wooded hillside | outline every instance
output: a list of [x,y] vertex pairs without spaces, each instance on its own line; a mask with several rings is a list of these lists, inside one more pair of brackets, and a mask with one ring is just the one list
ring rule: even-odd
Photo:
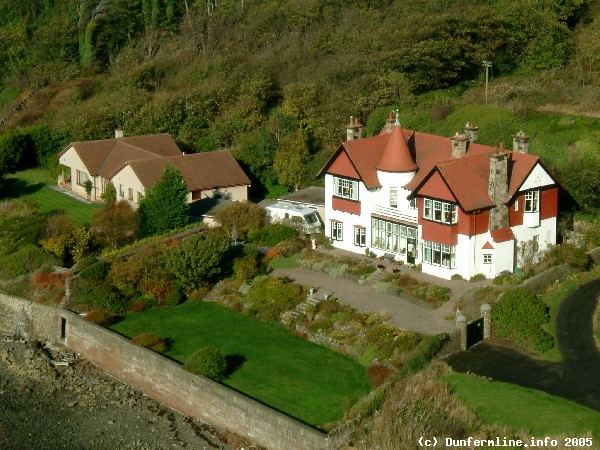
[[[403,125],[434,132],[449,125],[442,122],[459,107],[484,101],[482,61],[491,60],[490,102],[521,117],[516,126],[539,110],[595,115],[600,94],[594,84],[600,77],[600,7],[582,0],[529,0],[463,1],[411,0],[21,0],[0,0],[0,73],[4,74],[0,99],[5,114],[31,91],[35,92],[19,112],[10,116],[2,129],[48,124],[57,140],[110,138],[115,127],[123,128],[126,134],[169,132],[185,151],[207,151],[227,146],[254,176],[259,196],[316,182],[313,177],[344,137],[344,124],[350,115],[358,116],[374,132],[390,107],[400,107]],[[517,128],[490,136],[491,142],[507,141]],[[565,146],[584,138],[576,135]]]

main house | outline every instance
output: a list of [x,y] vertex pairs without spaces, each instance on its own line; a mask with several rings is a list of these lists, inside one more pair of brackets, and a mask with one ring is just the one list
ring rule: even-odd
[[559,185],[537,156],[528,153],[529,138],[522,131],[513,137],[513,151],[477,143],[477,127],[467,123],[462,133],[449,138],[402,129],[397,112],[395,119],[391,113],[382,131],[377,136],[362,138],[362,125],[354,118],[347,127],[347,140],[337,150],[318,174],[325,177],[325,232],[335,247],[358,253],[373,252],[378,255],[413,264],[421,264],[423,272],[447,279],[457,274],[467,279],[480,272],[490,279],[504,271],[514,271],[525,259],[534,257],[556,242]]
[[228,150],[205,153],[183,154],[169,134],[161,134],[124,137],[118,129],[113,139],[77,142],[70,143],[59,155],[59,163],[70,169],[70,176],[61,175],[59,183],[71,189],[75,193],[88,198],[86,183],[92,189],[88,196],[93,200],[100,200],[108,182],[112,182],[117,190],[117,199],[129,201],[135,207],[144,195],[161,177],[168,164],[178,168],[189,187],[188,199],[191,203],[205,198],[218,197],[235,201],[247,200],[250,180]]

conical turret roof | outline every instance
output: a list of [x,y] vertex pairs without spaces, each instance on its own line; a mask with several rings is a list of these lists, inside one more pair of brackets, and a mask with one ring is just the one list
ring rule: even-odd
[[382,155],[376,167],[378,170],[388,172],[406,172],[418,170],[418,168],[413,159],[400,125],[394,125],[389,135],[388,140]]

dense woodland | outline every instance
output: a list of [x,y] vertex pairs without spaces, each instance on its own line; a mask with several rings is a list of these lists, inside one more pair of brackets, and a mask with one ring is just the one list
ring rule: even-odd
[[[511,143],[511,135],[523,127],[532,137],[532,152],[538,152],[586,211],[598,209],[600,136],[597,124],[600,71],[600,6],[581,0],[499,0],[495,1],[379,0],[132,0],[0,0],[0,102],[5,115],[25,98],[22,108],[6,120],[2,128],[3,172],[51,159],[70,140],[110,138],[115,128],[123,128],[126,134],[169,132],[186,152],[229,148],[254,178],[254,196],[262,197],[321,182],[314,176],[344,137],[344,124],[350,114],[361,118],[369,134],[377,132],[391,107],[400,109],[403,127],[453,135],[466,120],[477,121],[485,144]],[[491,61],[490,108],[484,108],[484,60]],[[555,113],[544,121],[536,117],[540,111]],[[23,157],[15,148],[35,157]]]

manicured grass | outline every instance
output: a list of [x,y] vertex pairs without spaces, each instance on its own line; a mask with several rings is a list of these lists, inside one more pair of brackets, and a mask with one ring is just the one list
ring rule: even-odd
[[63,210],[67,214],[73,216],[78,224],[90,223],[93,211],[100,207],[94,204],[87,204],[73,199],[50,188],[50,185],[56,184],[56,180],[49,177],[47,169],[36,168],[23,171],[13,174],[6,175],[1,192],[2,199],[23,199],[28,198],[33,200],[40,205],[40,211],[44,212],[58,210]]
[[496,381],[490,381],[464,374],[452,373],[442,378],[450,385],[454,393],[466,403],[480,418],[486,424],[497,424],[506,426],[516,431],[525,430],[534,436],[549,436],[566,435],[571,437],[576,436],[582,436],[587,432],[591,432],[596,442],[600,437],[600,412],[591,409],[565,399],[532,389],[528,389],[508,383]]
[[246,315],[232,311],[222,305],[205,302],[188,302],[173,308],[157,308],[139,313],[129,313],[119,322],[109,328],[130,338],[144,332],[151,332],[170,340],[171,344],[165,355],[183,363],[195,350],[209,344],[220,347],[233,363],[235,371],[223,383],[262,402],[314,426],[321,426],[335,421],[341,417],[345,409],[369,392],[370,384],[364,368],[351,359],[330,350],[289,334],[283,326],[258,321]]

